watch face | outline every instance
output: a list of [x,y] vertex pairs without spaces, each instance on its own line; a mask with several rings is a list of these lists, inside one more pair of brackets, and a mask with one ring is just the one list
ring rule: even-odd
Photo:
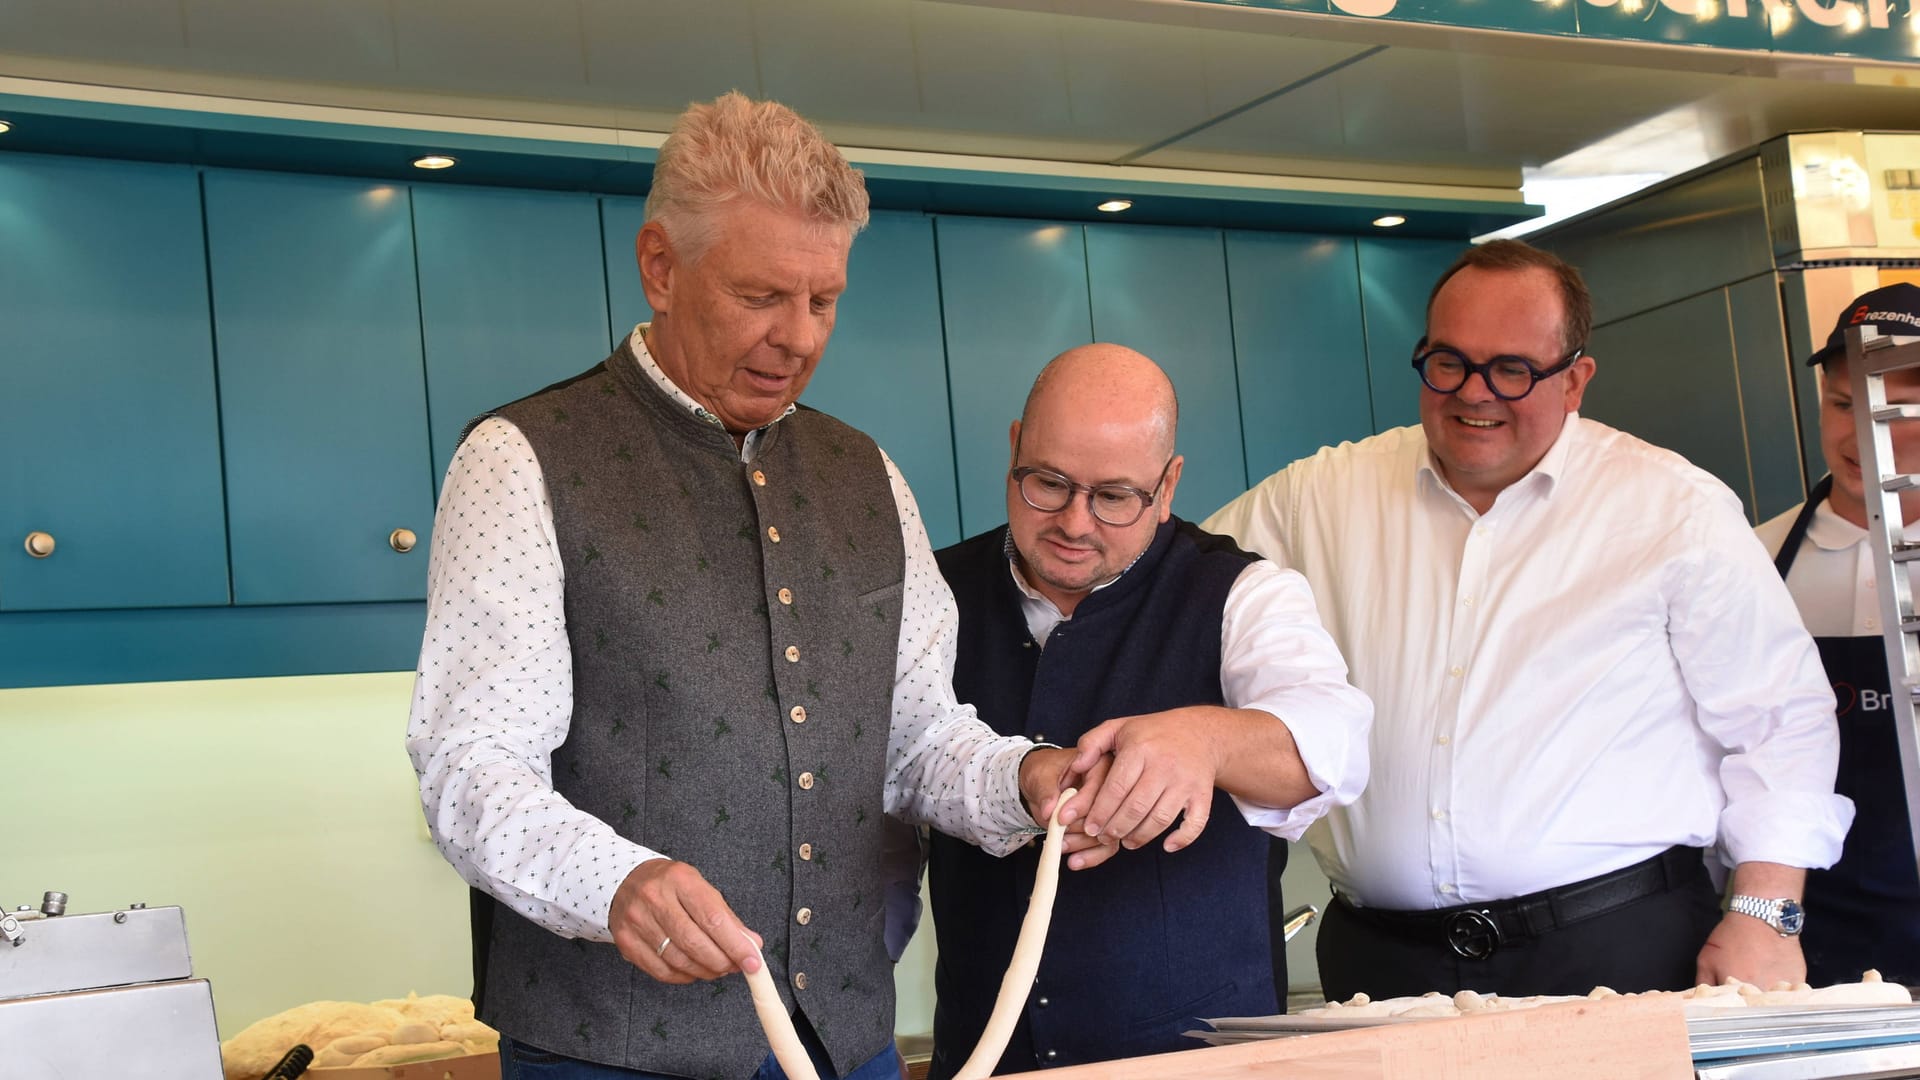
[[1799,935],[1804,924],[1804,910],[1798,902],[1788,899],[1780,902],[1778,910],[1780,932],[1787,935]]

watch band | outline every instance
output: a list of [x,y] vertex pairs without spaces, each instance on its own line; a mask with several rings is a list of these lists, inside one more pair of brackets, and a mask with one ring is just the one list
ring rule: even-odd
[[1799,902],[1791,898],[1765,898],[1736,894],[1729,899],[1729,911],[1758,919],[1774,929],[1782,936],[1791,937],[1799,934],[1804,924],[1804,911]]

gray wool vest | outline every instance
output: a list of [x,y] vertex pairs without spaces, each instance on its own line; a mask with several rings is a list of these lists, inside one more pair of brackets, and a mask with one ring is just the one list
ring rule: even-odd
[[[754,461],[743,464],[731,437],[667,397],[624,346],[585,374],[497,410],[526,435],[542,466],[565,573],[565,617],[573,658],[574,707],[568,738],[552,755],[554,789],[622,834],[697,868],[766,944],[765,957],[788,1008],[804,1013],[841,1072],[881,1052],[893,1036],[894,986],[883,934],[882,797],[905,565],[899,518],[879,450],[866,435],[804,407],[764,432]],[[600,1063],[693,1077],[746,1078],[769,1054],[741,975],[684,987],[661,984],[626,962],[613,945],[563,939],[486,898],[475,904],[481,1017],[510,1036],[553,1052]]]

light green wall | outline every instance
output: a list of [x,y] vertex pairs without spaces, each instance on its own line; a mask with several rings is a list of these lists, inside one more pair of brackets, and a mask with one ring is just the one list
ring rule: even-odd
[[[265,1015],[314,999],[371,1000],[417,992],[465,995],[471,988],[465,887],[428,840],[403,742],[412,673],[0,690],[0,905],[36,904],[47,889],[66,891],[73,913],[107,910],[134,902],[184,907],[196,976],[211,979],[223,1038]],[[932,934],[925,925],[896,973],[901,989],[896,1027],[905,1034],[932,1030]]]

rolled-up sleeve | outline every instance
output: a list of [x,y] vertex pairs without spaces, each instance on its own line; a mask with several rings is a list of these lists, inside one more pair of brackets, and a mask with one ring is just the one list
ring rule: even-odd
[[1760,861],[1823,869],[1837,861],[1854,811],[1850,800],[1834,793],[1839,747],[1834,697],[1814,643],[1805,630],[1788,591],[1738,511],[1731,506],[1715,506],[1689,516],[1688,526],[1700,533],[1687,548],[1697,555],[1676,565],[1670,575],[1670,640],[1683,677],[1697,706],[1699,727],[1720,749],[1719,775],[1727,799],[1720,815],[1719,843],[1729,864]]
[[1374,711],[1370,699],[1348,681],[1347,664],[1321,622],[1308,581],[1298,573],[1262,559],[1244,570],[1229,593],[1223,614],[1221,680],[1224,702],[1228,707],[1266,711],[1288,727],[1308,776],[1319,794],[1289,808],[1263,807],[1233,798],[1248,823],[1291,841],[1331,808],[1350,804],[1361,794],[1368,777],[1368,737]]

